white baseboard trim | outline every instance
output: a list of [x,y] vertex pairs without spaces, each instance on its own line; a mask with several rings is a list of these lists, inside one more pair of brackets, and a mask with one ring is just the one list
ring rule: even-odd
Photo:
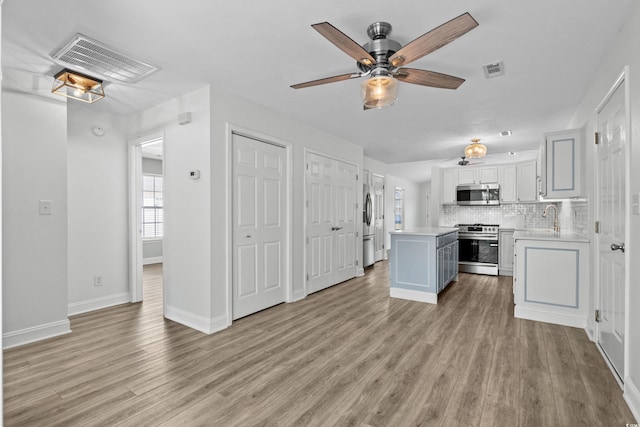
[[359,277],[364,276],[365,272],[364,274],[364,269],[363,267],[359,267],[356,272],[356,277]]
[[197,330],[206,334],[212,334],[227,328],[230,324],[227,319],[227,315],[222,315],[211,319],[191,313],[181,309],[167,305],[164,306],[164,317],[168,319]]
[[68,315],[70,316],[79,314],[123,304],[130,302],[130,294],[127,292],[92,299],[68,304]]
[[391,287],[390,290],[390,297],[422,302],[434,304],[437,304],[437,294],[431,293],[422,292],[410,290]]
[[635,418],[635,423],[640,423],[640,393],[639,389],[633,382],[630,377],[625,378],[624,393],[624,398],[631,411]]
[[586,320],[584,316],[573,315],[569,314],[552,313],[547,311],[543,311],[522,307],[515,305],[514,317],[518,318],[549,323],[585,329],[586,325]]
[[62,335],[71,332],[69,319],[58,321],[23,329],[18,331],[8,332],[3,334],[3,349],[7,349]]
[[292,300],[288,302],[294,302],[299,301],[307,297],[303,289],[302,291],[295,293],[292,294],[291,299]]
[[154,264],[163,262],[163,256],[158,256],[160,257],[156,257],[144,258],[143,261],[143,265]]

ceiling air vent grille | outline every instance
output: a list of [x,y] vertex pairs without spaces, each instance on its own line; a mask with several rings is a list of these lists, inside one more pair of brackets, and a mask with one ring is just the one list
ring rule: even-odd
[[486,78],[491,78],[504,75],[505,73],[504,65],[503,61],[499,61],[499,62],[483,65],[483,67],[484,73]]
[[74,39],[52,57],[56,62],[64,66],[91,74],[101,76],[106,80],[127,83],[134,83],[159,70],[158,67],[115,51],[101,43],[78,33]]

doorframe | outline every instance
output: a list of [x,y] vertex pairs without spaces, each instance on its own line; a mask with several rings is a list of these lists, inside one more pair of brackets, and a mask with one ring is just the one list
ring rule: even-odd
[[[142,228],[142,219],[140,214],[142,207],[140,197],[142,190],[142,145],[153,140],[162,139],[163,149],[164,154],[164,147],[165,135],[163,131],[128,141],[128,158],[129,162],[128,173],[128,190],[129,202],[128,206],[129,224],[129,284],[130,302],[141,302],[143,298],[143,241],[141,232]],[[163,255],[165,248],[165,241],[163,237]],[[163,155],[163,177],[165,164]]]
[[233,200],[233,135],[235,134],[256,140],[260,142],[285,148],[285,158],[287,163],[285,179],[285,241],[286,245],[285,252],[285,303],[293,302],[292,275],[292,235],[292,195],[293,143],[249,128],[226,121],[226,140],[225,144],[226,154],[226,174],[227,178],[225,203],[226,209],[226,230],[225,234],[226,256],[225,288],[226,298],[226,327],[230,327],[233,322],[233,261],[234,257],[233,250],[233,217],[234,213]]
[[[631,158],[630,154],[631,144],[631,118],[630,99],[629,66],[626,65],[606,94],[594,110],[594,132],[598,132],[598,114],[620,86],[624,84],[625,124],[626,137],[624,142],[625,156],[625,243],[630,242],[630,220],[631,174]],[[629,350],[628,329],[630,318],[630,276],[627,271],[631,261],[629,247],[625,253],[625,267],[624,290],[625,301],[624,332],[625,336],[623,352],[624,358],[624,378],[620,378],[606,355],[598,343],[599,331],[599,323],[594,321],[594,333],[593,340],[620,387],[624,390],[624,383],[629,371]],[[600,235],[594,233],[594,241],[592,257],[595,272],[594,301],[594,308],[599,308],[601,303],[600,298],[601,285],[600,280],[599,253]],[[596,177],[593,186],[596,202],[594,208],[596,219],[600,218],[599,206],[600,192],[598,185],[600,177],[600,170],[598,166],[598,148],[594,143],[593,148],[593,163]]]
[[382,241],[383,246],[382,251],[383,253],[382,260],[388,259],[387,255],[386,232],[386,223],[385,219],[386,203],[387,203],[386,196],[386,175],[382,175],[372,172],[372,187],[375,195],[375,185],[373,182],[374,177],[382,178],[383,187],[382,188],[382,195],[383,201],[381,209],[382,215],[382,227],[383,243]]
[[364,172],[360,164],[317,150],[305,147],[304,152],[304,159],[303,170],[304,178],[303,182],[304,212],[303,218],[304,236],[303,242],[304,246],[303,252],[304,260],[303,279],[304,277],[304,294],[301,298],[305,298],[309,295],[308,284],[308,245],[306,244],[308,237],[308,225],[307,221],[308,217],[308,210],[307,174],[308,154],[313,154],[354,166],[356,167],[356,174],[355,191],[357,207],[356,218],[356,261],[357,263],[354,277],[364,276],[363,255],[363,226],[362,215],[357,213],[364,204],[363,195],[363,179],[360,179]]

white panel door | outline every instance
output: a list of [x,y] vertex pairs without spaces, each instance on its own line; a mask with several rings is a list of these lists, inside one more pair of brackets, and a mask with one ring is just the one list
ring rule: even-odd
[[374,235],[375,254],[374,256],[375,262],[384,259],[384,247],[385,243],[384,222],[384,176],[373,174],[373,185]]
[[334,284],[342,282],[355,276],[356,244],[356,211],[357,207],[356,194],[356,177],[357,171],[356,166],[334,160],[336,172],[334,182],[334,187],[336,191],[334,202],[334,225],[335,241],[337,245],[334,261],[336,275],[333,280]]
[[307,256],[308,292],[312,293],[349,279],[355,276],[356,242],[356,167],[342,162],[311,153],[307,153]]
[[334,268],[333,262],[334,256],[333,208],[334,192],[333,183],[334,167],[333,160],[324,157],[309,153],[307,157],[307,256],[308,292],[314,292],[327,287],[333,284]]
[[233,141],[233,320],[281,303],[285,301],[285,256],[286,252],[285,201],[286,152],[284,148],[235,134]]
[[597,160],[598,192],[597,196],[598,218],[600,222],[600,232],[597,236],[598,248],[598,268],[600,319],[598,326],[598,342],[622,380],[624,377],[625,302],[625,281],[626,269],[624,249],[625,231],[626,195],[625,174],[626,139],[627,131],[625,127],[626,117],[624,80],[612,93],[598,111],[598,131],[601,138],[597,150]]

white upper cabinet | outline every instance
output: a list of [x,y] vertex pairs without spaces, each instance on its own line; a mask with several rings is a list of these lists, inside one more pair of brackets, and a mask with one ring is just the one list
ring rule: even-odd
[[468,166],[458,169],[458,184],[462,185],[465,184],[473,184],[498,183],[498,166],[493,166],[471,167]]
[[581,196],[581,151],[582,140],[580,130],[569,130],[544,134],[545,138],[541,152],[541,166],[540,170],[541,182],[540,194],[544,198],[557,199],[577,197]]
[[517,168],[516,164],[510,164],[506,165],[500,165],[498,169],[499,173],[500,195],[500,199],[501,203],[517,203],[518,199],[517,196]]
[[536,202],[538,194],[536,160],[532,160],[519,163],[477,167],[470,167],[448,168],[442,170],[442,204],[456,204],[456,189],[457,185],[496,183],[500,184],[500,203],[517,203]]
[[486,166],[484,167],[479,167],[475,169],[477,169],[476,176],[477,181],[478,184],[491,183],[498,183],[498,166]]
[[475,168],[472,168],[467,166],[462,169],[457,170],[458,176],[458,185],[471,184],[475,184]]
[[456,204],[456,188],[458,184],[458,169],[443,169],[442,190],[442,204]]
[[535,159],[527,162],[517,163],[517,198],[519,203],[528,202],[538,202],[538,196],[536,163]]

